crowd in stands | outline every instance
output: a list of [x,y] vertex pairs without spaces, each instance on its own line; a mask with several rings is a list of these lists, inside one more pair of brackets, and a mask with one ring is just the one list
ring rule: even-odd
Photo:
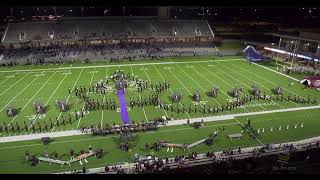
[[112,45],[102,44],[70,45],[53,44],[45,47],[37,47],[27,46],[16,49],[8,49],[3,51],[3,59],[0,63],[9,66],[17,64],[32,64],[55,63],[59,63],[69,61],[73,62],[76,61],[85,61],[89,59],[95,59],[115,61],[142,59],[148,58],[149,59],[157,59],[168,56],[185,56],[210,55],[214,55],[215,51],[211,43],[191,43],[187,44],[179,43],[129,43],[121,43]]
[[[26,23],[9,24],[7,33],[4,42],[12,43],[22,41],[31,41],[36,40],[45,44],[46,47],[35,47],[26,43],[18,43],[24,47],[16,49],[10,48],[3,51],[1,64],[8,66],[20,64],[61,63],[67,61],[87,61],[90,59],[94,59],[116,61],[143,59],[147,58],[152,59],[157,59],[169,56],[186,56],[209,55],[214,55],[216,51],[212,43],[203,42],[201,43],[185,43],[179,42],[171,43],[167,42],[147,43],[131,43],[107,44],[90,44],[90,39],[102,40],[106,39],[110,40],[111,38],[116,39],[138,37],[136,38],[157,37],[165,37],[165,38],[177,36],[184,37],[192,37],[201,36],[212,37],[211,31],[206,21],[165,20],[163,21],[134,21],[85,21],[79,20],[75,22],[70,22],[68,20],[60,22]],[[69,42],[62,43],[60,40],[80,40],[82,45],[76,45]]]
[[309,66],[296,65],[289,69],[287,69],[291,72],[299,74],[312,74],[317,75],[315,74],[320,74],[320,69],[318,68],[317,70],[316,66],[311,67]]

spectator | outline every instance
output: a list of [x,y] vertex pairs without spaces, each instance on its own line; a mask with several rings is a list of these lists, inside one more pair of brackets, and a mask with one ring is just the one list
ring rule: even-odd
[[110,170],[108,165],[106,165],[105,168],[105,172],[109,172],[109,170]]
[[25,154],[25,158],[27,162],[29,160],[30,154],[28,150],[27,150]]

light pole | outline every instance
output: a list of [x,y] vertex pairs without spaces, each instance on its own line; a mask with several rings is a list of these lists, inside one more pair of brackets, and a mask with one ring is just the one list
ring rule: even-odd
[[[316,56],[320,56],[320,42],[317,47],[316,54]],[[319,63],[319,62],[320,61],[316,62]]]
[[[306,46],[306,54],[309,55],[308,49],[309,51],[309,45],[311,44],[307,43]],[[309,65],[309,61],[311,60],[307,59],[308,61],[308,67]]]
[[289,52],[290,54],[293,46],[293,51],[291,61],[291,69],[293,65],[293,62],[295,54],[295,45],[294,41],[291,41],[290,47],[290,51]]
[[[280,47],[282,38],[280,37],[278,48],[280,51]],[[279,52],[277,52],[276,61],[276,63],[277,65],[278,57]]]
[[[317,58],[320,54],[320,44],[318,44],[316,52],[316,56]],[[314,68],[317,61],[317,65],[319,62],[319,61],[320,60],[316,61],[314,60]]]

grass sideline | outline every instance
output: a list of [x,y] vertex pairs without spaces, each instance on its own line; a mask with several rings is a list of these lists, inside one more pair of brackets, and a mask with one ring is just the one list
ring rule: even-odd
[[[39,155],[43,154],[45,147],[51,153],[56,150],[60,157],[64,154],[63,159],[69,159],[68,153],[71,148],[76,150],[85,149],[90,145],[94,148],[103,148],[105,152],[104,159],[88,158],[89,163],[85,165],[88,168],[103,166],[106,164],[120,164],[126,161],[131,163],[136,152],[141,156],[155,153],[155,155],[162,157],[172,157],[179,154],[189,154],[179,149],[175,148],[173,152],[167,152],[165,148],[158,152],[148,151],[143,150],[146,142],[150,144],[160,140],[166,140],[173,143],[191,143],[206,137],[215,130],[219,131],[219,135],[213,147],[202,144],[190,149],[190,151],[195,151],[199,153],[204,153],[208,151],[220,151],[224,149],[262,145],[257,141],[250,139],[248,133],[243,133],[243,138],[232,140],[228,139],[227,135],[241,132],[242,130],[238,122],[245,124],[247,117],[239,117],[233,120],[229,120],[205,123],[204,128],[196,129],[184,125],[164,127],[154,132],[137,133],[131,152],[122,152],[118,146],[119,136],[107,136],[103,137],[97,136],[93,137],[88,135],[70,137],[56,138],[54,142],[46,146],[42,144],[39,140],[16,142],[0,144],[0,153],[2,157],[0,163],[0,173],[49,173],[72,170],[81,168],[79,163],[72,164],[72,167],[67,166],[59,167],[61,166],[42,162],[37,167],[32,167],[24,161],[24,154],[26,150]],[[308,110],[303,112],[299,111],[277,113],[265,115],[251,116],[247,116],[251,121],[252,125],[255,130],[260,129],[258,139],[265,144],[278,143],[299,140],[312,137],[319,136],[319,131],[320,123],[318,120],[319,110]],[[219,130],[225,125],[225,131]],[[290,129],[285,129],[288,124]],[[269,131],[272,126],[274,131]],[[282,130],[277,129],[281,126]],[[303,121],[303,127],[300,126]],[[297,128],[293,127],[297,124]],[[261,131],[264,127],[264,132]]]

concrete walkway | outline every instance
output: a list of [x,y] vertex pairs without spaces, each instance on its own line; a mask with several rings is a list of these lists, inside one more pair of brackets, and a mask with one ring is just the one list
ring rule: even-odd
[[61,131],[55,132],[41,133],[33,134],[23,135],[13,136],[1,137],[0,139],[0,143],[12,142],[19,141],[23,141],[39,139],[39,140],[43,137],[51,137],[49,138],[63,137],[67,136],[82,135],[86,133],[83,133],[78,130],[72,130],[70,131]]

